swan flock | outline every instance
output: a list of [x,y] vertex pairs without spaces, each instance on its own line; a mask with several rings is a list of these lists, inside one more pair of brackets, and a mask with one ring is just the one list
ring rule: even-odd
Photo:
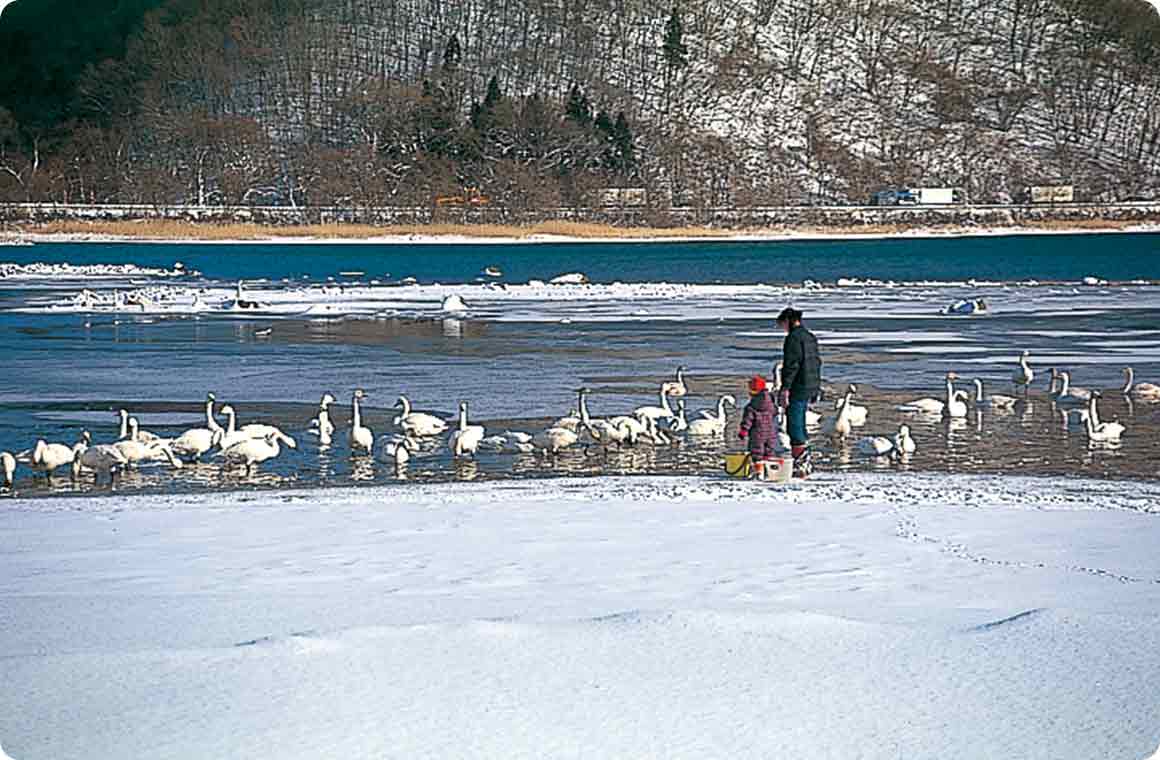
[[[350,394],[351,411],[347,439],[351,455],[375,457],[402,470],[413,457],[438,450],[441,442],[454,459],[475,457],[479,452],[554,457],[571,447],[604,451],[637,445],[666,446],[682,440],[728,439],[728,411],[738,406],[735,396],[722,394],[714,407],[686,415],[686,404],[690,394],[685,367],[678,368],[673,379],[659,383],[656,404],[640,406],[627,413],[596,417],[589,411],[590,388],[580,388],[576,397],[576,407],[538,433],[509,430],[489,435],[484,425],[471,421],[469,401],[460,401],[457,416],[450,419],[414,409],[408,397],[399,395],[390,433],[376,439],[361,406],[368,393],[359,387]],[[215,409],[217,398],[210,392],[204,399],[204,424],[167,437],[145,430],[127,408],[116,410],[119,426],[117,438],[97,444],[87,429],[73,443],[51,442],[40,437],[30,449],[18,453],[0,452],[0,488],[12,490],[18,467],[23,465],[51,482],[53,475],[66,468],[74,481],[87,475],[112,481],[124,471],[158,464],[176,469],[208,459],[219,463],[223,469],[240,468],[247,473],[297,447],[295,439],[281,428],[267,423],[238,424],[237,413],[230,403]],[[1066,429],[1074,414],[1092,444],[1118,444],[1127,429],[1121,422],[1100,420],[1098,406],[1102,393],[1072,385],[1069,372],[1051,369],[1048,396],[1061,409]],[[967,417],[969,407],[1002,413],[1014,410],[1024,400],[1013,396],[986,394],[982,379],[974,379],[974,395],[956,387],[956,374],[946,374],[942,398],[924,397],[897,406],[905,414],[953,419]],[[833,405],[833,414],[823,420],[821,412],[814,411],[807,423],[831,438],[846,439],[869,421],[868,408],[855,403],[858,387],[850,384]],[[909,425],[902,424],[893,435],[869,435],[854,441],[854,450],[866,456],[900,458],[916,453],[917,447]],[[339,429],[330,414],[337,398],[329,392],[322,395],[307,432],[316,438],[320,452],[332,447]],[[1124,368],[1125,385],[1118,389],[1127,399],[1160,401],[1160,386],[1136,382],[1132,368]],[[1036,374],[1026,351],[1021,354],[1011,382],[1026,395]],[[774,367],[774,384],[778,385],[780,367]]]

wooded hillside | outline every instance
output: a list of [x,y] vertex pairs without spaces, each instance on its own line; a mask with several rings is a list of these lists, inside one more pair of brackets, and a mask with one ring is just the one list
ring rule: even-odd
[[1085,201],[1160,196],[1160,16],[1143,0],[691,0],[670,6],[636,0],[113,0],[94,2],[18,0],[0,17],[0,48],[8,57],[0,77],[0,201],[388,205],[430,205],[436,196],[483,197],[513,208],[596,203],[603,187],[644,187],[653,205],[747,205],[862,202],[877,188],[892,186],[954,186],[973,202],[1010,201],[1026,184],[1072,183]]

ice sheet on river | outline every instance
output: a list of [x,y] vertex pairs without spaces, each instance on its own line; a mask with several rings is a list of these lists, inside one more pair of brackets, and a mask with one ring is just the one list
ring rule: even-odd
[[464,317],[497,321],[660,321],[747,318],[775,313],[790,302],[812,317],[952,320],[941,312],[947,303],[958,298],[986,298],[992,314],[1098,314],[1104,311],[1160,307],[1160,284],[1121,283],[1089,287],[1081,283],[859,282],[737,285],[733,284],[627,283],[552,284],[539,281],[520,284],[401,284],[382,281],[310,283],[259,281],[245,282],[245,298],[255,303],[254,308],[238,308],[235,283],[203,281],[193,284],[160,283],[128,289],[89,283],[87,288],[35,293],[14,306],[20,311],[53,314],[84,313],[119,313],[165,316],[195,315],[240,318],[439,317],[447,300],[462,301]]

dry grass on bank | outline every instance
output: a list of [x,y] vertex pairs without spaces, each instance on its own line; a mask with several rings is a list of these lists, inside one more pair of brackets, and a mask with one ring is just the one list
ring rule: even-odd
[[[984,232],[986,227],[953,224],[937,225],[888,224],[819,226],[810,225],[736,229],[729,230],[705,227],[618,227],[606,224],[562,221],[545,222],[531,225],[469,224],[440,223],[379,226],[358,224],[334,224],[287,226],[268,226],[250,223],[221,223],[162,220],[100,221],[62,220],[33,225],[20,225],[9,228],[20,234],[151,240],[244,241],[290,239],[357,240],[414,236],[425,238],[528,239],[542,237],[554,237],[587,240],[613,239],[622,240],[645,240],[663,238],[725,239],[742,237],[892,235],[920,232],[954,235]],[[1136,226],[1139,222],[1102,219],[1028,221],[1011,227],[1032,231],[1114,231]]]
[[503,238],[524,239],[539,236],[556,236],[583,239],[645,239],[661,237],[724,237],[737,233],[702,227],[662,228],[637,227],[623,228],[603,224],[566,222],[547,222],[525,226],[490,224],[447,224],[378,226],[357,224],[326,224],[276,227],[247,223],[199,223],[165,220],[136,220],[132,221],[55,221],[23,228],[26,233],[53,235],[78,235],[165,240],[259,240],[284,238],[359,239],[414,236],[433,237]]

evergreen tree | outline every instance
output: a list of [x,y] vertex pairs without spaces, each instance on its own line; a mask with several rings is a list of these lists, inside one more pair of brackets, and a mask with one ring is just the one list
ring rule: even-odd
[[592,122],[592,115],[590,105],[587,96],[579,86],[575,84],[571,88],[565,108],[565,118],[570,121],[582,127],[588,127]]
[[613,126],[611,137],[615,151],[617,170],[624,172],[630,172],[635,166],[636,161],[634,148],[632,131],[624,112],[620,111]]
[[679,8],[674,6],[665,28],[665,33],[662,47],[663,55],[669,74],[688,65],[688,50],[683,41],[683,26],[680,16]]
[[503,94],[500,88],[497,77],[493,75],[488,82],[486,95],[483,104],[484,111],[493,111],[495,107],[503,98]]
[[443,56],[443,70],[446,72],[452,72],[457,70],[461,61],[462,55],[460,43],[457,34],[453,34],[449,39],[446,45]]

